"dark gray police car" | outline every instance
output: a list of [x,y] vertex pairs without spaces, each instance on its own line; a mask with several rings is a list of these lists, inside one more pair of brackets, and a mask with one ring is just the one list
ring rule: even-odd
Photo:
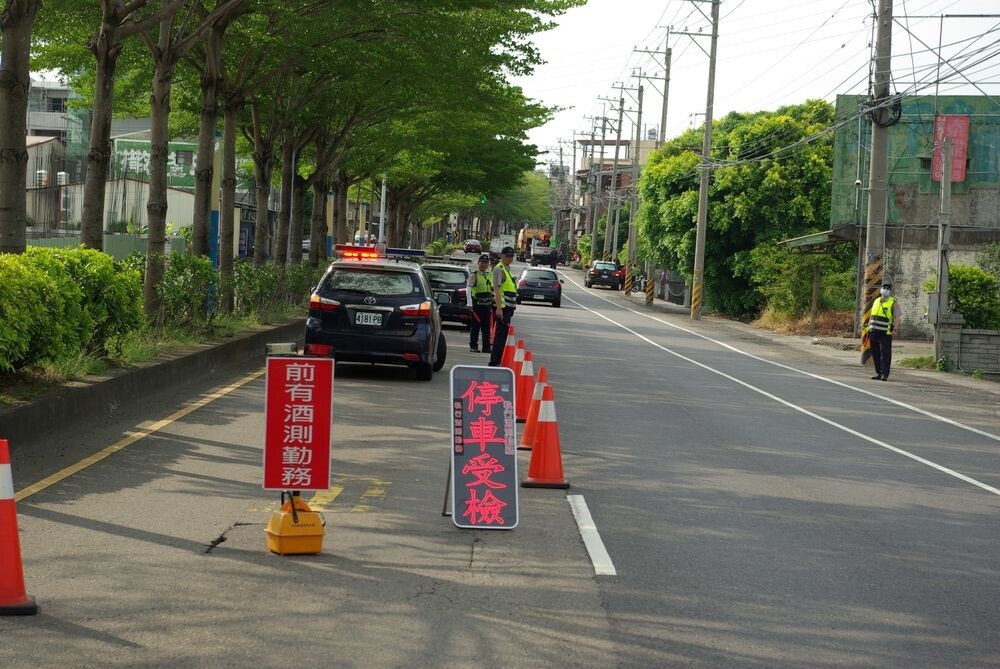
[[[434,301],[425,276],[416,262],[425,252],[406,249],[386,249],[383,255],[374,247],[339,245],[335,248],[340,259],[332,262],[311,296],[305,330],[304,350],[305,354],[332,357],[338,362],[404,365],[414,369],[418,380],[430,380],[445,364],[447,348],[442,330],[438,304]],[[440,300],[449,300],[448,296],[442,294]]]

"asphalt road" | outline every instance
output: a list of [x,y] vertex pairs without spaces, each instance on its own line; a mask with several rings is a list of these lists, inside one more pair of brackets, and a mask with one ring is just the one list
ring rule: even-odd
[[[258,368],[219,382],[217,393],[187,413],[175,413],[195,398],[166,392],[106,423],[42,437],[53,458],[22,458],[14,473],[28,591],[42,606],[39,617],[0,619],[3,667],[275,667],[292,665],[354,667],[753,667],[984,667],[1000,665],[998,514],[1000,491],[998,396],[987,384],[954,385],[941,376],[897,370],[889,383],[876,382],[846,358],[783,345],[740,326],[645,310],[612,291],[583,289],[579,272],[568,272],[562,308],[522,305],[514,318],[517,331],[553,384],[568,491],[521,489],[521,524],[512,531],[462,531],[441,515],[447,474],[449,427],[447,374],[420,384],[404,369],[341,365],[334,385],[334,488],[325,496],[326,536],[323,555],[281,558],[266,552],[262,528],[277,499],[260,489],[263,379]],[[566,497],[585,500],[615,573],[598,575]],[[95,450],[121,449],[27,497],[27,487]],[[485,355],[467,352],[465,333],[449,329],[449,364],[485,364]],[[156,429],[121,448],[126,434]],[[522,478],[530,454],[519,453]]]

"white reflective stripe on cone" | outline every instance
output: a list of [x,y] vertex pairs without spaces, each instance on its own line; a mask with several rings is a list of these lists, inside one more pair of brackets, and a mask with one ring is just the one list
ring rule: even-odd
[[0,466],[0,500],[14,500],[14,491],[11,473],[11,464],[4,464]]
[[555,406],[553,401],[542,401],[539,408],[538,421],[539,423],[544,422],[556,422]]

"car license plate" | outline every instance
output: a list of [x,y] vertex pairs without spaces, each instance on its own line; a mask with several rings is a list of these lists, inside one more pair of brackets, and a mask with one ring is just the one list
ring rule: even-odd
[[382,314],[377,312],[358,311],[355,315],[355,324],[359,325],[374,326],[382,326]]
[[544,300],[545,298],[546,297],[542,294],[534,294],[533,297],[533,299],[538,300]]

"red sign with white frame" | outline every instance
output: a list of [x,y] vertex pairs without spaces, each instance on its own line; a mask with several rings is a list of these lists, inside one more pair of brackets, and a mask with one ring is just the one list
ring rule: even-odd
[[266,358],[266,375],[264,458],[264,489],[301,491],[326,490],[330,487],[331,470],[330,459],[332,428],[332,408],[334,359],[296,356],[275,356]]
[[941,181],[943,172],[943,163],[944,143],[945,139],[952,139],[952,151],[951,182],[956,183],[965,181],[970,121],[969,115],[936,115],[934,122],[934,146],[932,156],[932,169],[931,176],[933,181]]

